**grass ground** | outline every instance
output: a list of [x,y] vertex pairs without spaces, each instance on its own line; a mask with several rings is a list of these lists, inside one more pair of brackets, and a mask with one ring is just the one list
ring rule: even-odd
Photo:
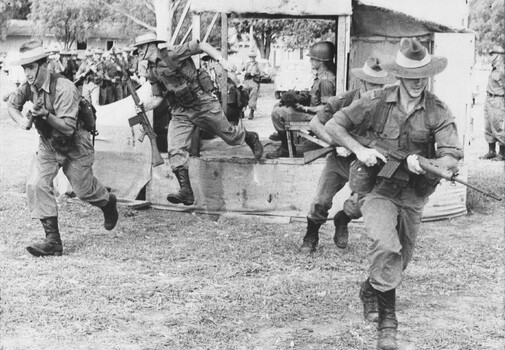
[[[298,255],[297,250],[306,227],[301,223],[276,225],[211,216],[153,210],[135,211],[121,208],[120,221],[115,231],[104,231],[100,211],[79,201],[63,197],[59,199],[61,228],[65,253],[62,257],[34,259],[23,248],[43,235],[39,222],[29,219],[24,192],[24,180],[33,144],[31,137],[15,129],[0,109],[0,152],[2,159],[0,193],[0,350],[133,349],[137,350],[172,349],[374,349],[376,333],[375,326],[364,321],[358,296],[359,284],[365,277],[367,265],[365,255],[369,241],[361,224],[351,224],[350,246],[344,250],[337,249],[332,242],[332,226],[323,225],[321,249],[312,256]],[[469,215],[448,220],[423,223],[415,256],[398,291],[399,338],[404,349],[504,350],[504,214],[503,205],[470,191],[468,199]],[[469,153],[469,180],[505,195],[503,163],[477,160],[478,149]]]

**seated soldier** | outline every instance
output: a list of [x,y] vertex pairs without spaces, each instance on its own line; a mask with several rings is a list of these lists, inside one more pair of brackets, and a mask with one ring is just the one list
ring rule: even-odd
[[310,121],[318,111],[322,110],[330,97],[335,96],[336,90],[333,58],[335,53],[335,46],[330,42],[318,42],[311,46],[309,54],[312,69],[316,71],[316,76],[310,94],[310,105],[306,106],[299,103],[294,105],[284,106],[278,104],[274,106],[271,117],[273,124],[281,139],[281,145],[276,151],[266,154],[266,157],[270,159],[289,156],[287,140],[287,133],[285,129],[286,123],[293,122]]

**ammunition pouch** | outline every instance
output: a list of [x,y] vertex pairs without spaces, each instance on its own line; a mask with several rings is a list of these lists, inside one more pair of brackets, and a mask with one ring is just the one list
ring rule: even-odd
[[412,185],[415,189],[416,195],[420,197],[427,197],[431,195],[435,190],[440,181],[440,178],[434,176],[429,174],[422,175],[416,175],[412,176]]
[[96,110],[94,106],[88,101],[84,98],[81,98],[79,104],[78,120],[80,120],[84,129],[91,133],[94,133],[96,128]]
[[197,76],[198,82],[200,86],[204,92],[209,93],[213,92],[216,88],[213,81],[208,72],[204,69],[199,69],[197,72]]
[[197,99],[196,93],[191,90],[188,86],[187,84],[183,83],[178,86],[174,87],[171,91],[174,100],[181,106],[185,108],[189,108],[193,106]]
[[47,140],[51,137],[51,133],[52,129],[51,125],[46,121],[40,118],[34,118],[34,124],[40,136]]
[[75,132],[70,136],[61,135],[59,136],[54,136],[49,140],[53,148],[60,153],[65,154],[66,154],[75,149],[76,149],[76,147]]
[[349,171],[349,185],[352,191],[359,194],[366,194],[370,192],[374,187],[376,183],[377,179],[377,175],[380,169],[381,168],[377,165],[373,167],[367,167],[365,164],[358,160],[354,160],[351,164]]

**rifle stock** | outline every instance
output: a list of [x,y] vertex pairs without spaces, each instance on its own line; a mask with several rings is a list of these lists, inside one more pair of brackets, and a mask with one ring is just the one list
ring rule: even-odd
[[151,161],[152,166],[155,167],[165,163],[158,149],[156,141],[157,136],[148,118],[143,105],[136,91],[133,86],[131,79],[129,75],[120,63],[114,50],[111,50],[113,56],[116,63],[119,67],[126,78],[125,82],[134,102],[137,107],[141,110],[135,117],[129,118],[129,125],[131,126],[139,124],[141,125],[143,131],[139,139],[140,142],[142,142],[146,134],[149,137],[151,145],[152,160]]
[[330,147],[325,147],[323,148],[310,151],[304,152],[304,164],[308,164],[318,159],[323,157],[332,152],[335,150],[335,147],[329,146]]

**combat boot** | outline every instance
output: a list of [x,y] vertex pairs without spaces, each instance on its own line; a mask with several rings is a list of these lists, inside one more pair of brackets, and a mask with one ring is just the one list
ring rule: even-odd
[[372,322],[378,322],[378,312],[377,297],[375,289],[370,284],[369,277],[361,285],[360,289],[359,296],[363,304],[363,311],[364,317],[367,321]]
[[489,143],[488,146],[489,150],[487,151],[489,152],[484,155],[479,157],[479,159],[491,159],[495,158],[497,154],[496,153],[496,143]]
[[[285,131],[280,131],[278,132],[281,142],[281,143],[280,147],[273,152],[269,153],[266,154],[266,158],[270,159],[274,159],[282,157],[289,157],[289,153],[287,141],[287,132]],[[293,145],[293,150],[295,153],[294,147]]]
[[178,204],[181,203],[185,205],[194,205],[194,197],[190,182],[188,169],[180,166],[173,171],[179,183],[180,187],[179,191],[175,193],[171,193],[167,195],[167,201],[168,201],[174,204]]
[[337,212],[333,219],[335,227],[334,241],[337,247],[343,249],[347,247],[348,241],[348,224],[351,220],[345,212],[341,210],[341,211]]
[[250,111],[248,119],[250,120],[254,119],[254,109],[250,109]]
[[50,218],[40,219],[46,235],[44,242],[34,244],[30,246],[26,247],[27,251],[34,256],[38,257],[43,256],[62,256],[62,244],[58,227],[58,222],[57,217],[48,217]]
[[378,337],[377,350],[397,350],[398,348],[396,339],[398,323],[395,311],[395,289],[384,292],[376,290],[378,305],[379,318],[378,322]]
[[109,199],[106,205],[100,208],[102,211],[104,215],[104,228],[107,230],[111,230],[115,227],[118,220],[117,199],[115,195],[113,194],[109,194]]
[[306,234],[303,239],[303,242],[299,250],[302,253],[312,253],[316,251],[319,239],[319,230],[322,224],[318,224],[311,220],[312,219],[307,218],[307,230]]
[[250,147],[253,153],[255,158],[259,160],[262,156],[263,152],[263,146],[259,140],[259,136],[256,132],[252,132],[246,131],[245,139],[245,143]]
[[504,145],[500,145],[499,148],[499,153],[493,158],[491,159],[494,161],[504,161],[505,159],[505,147]]

